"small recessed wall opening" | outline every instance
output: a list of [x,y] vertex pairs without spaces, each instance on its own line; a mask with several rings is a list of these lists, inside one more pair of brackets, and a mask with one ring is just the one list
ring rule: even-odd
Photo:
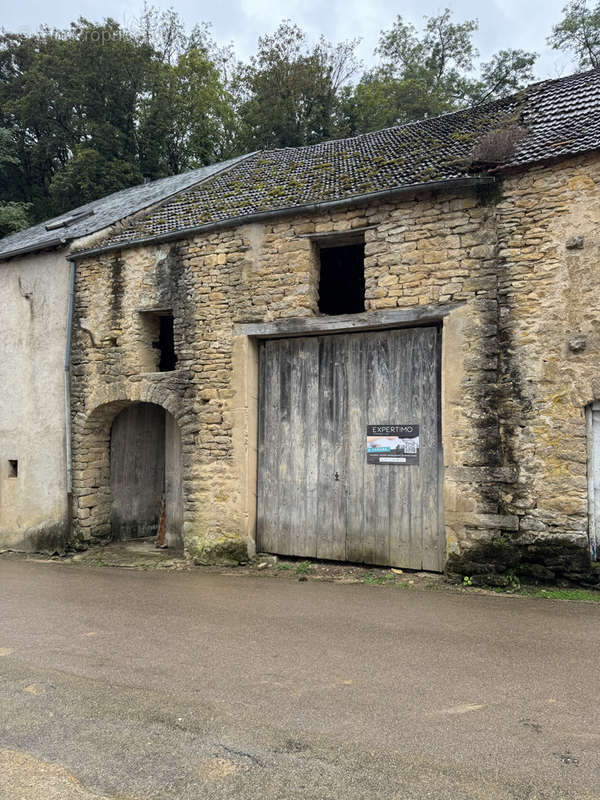
[[14,459],[9,459],[8,464],[9,468],[9,472],[8,476],[11,478],[18,478],[18,460]]
[[146,372],[167,372],[175,370],[177,362],[177,357],[175,349],[174,330],[174,320],[172,311],[168,310],[146,311],[140,313],[142,332],[141,371]]
[[351,314],[364,312],[365,308],[364,247],[364,242],[331,247],[320,246],[319,311],[323,314],[330,315]]
[[176,368],[177,358],[174,343],[174,322],[172,313],[160,315],[159,320],[159,338],[153,343],[153,347],[160,351],[158,371],[163,372],[172,371]]

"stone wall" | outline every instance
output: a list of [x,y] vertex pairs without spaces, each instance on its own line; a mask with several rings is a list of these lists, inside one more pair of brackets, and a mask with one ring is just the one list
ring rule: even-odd
[[[600,391],[594,371],[599,345],[597,294],[594,290],[600,171],[598,160],[589,157],[506,177],[499,193],[491,196],[423,195],[390,204],[378,204],[207,233],[171,245],[132,248],[78,263],[73,364],[74,505],[77,534],[85,540],[107,534],[107,501],[104,493],[107,439],[113,412],[121,403],[145,400],[165,406],[177,420],[182,436],[185,541],[187,553],[198,561],[240,556],[240,546],[253,531],[252,449],[255,445],[255,356],[234,332],[236,324],[318,314],[318,252],[309,236],[365,228],[366,310],[463,303],[444,322],[443,387],[444,494],[447,547],[456,571],[469,552],[498,535],[520,547],[530,547],[540,538],[586,546],[586,450],[584,408]],[[173,373],[146,373],[148,346],[139,311],[173,308],[178,366]],[[565,436],[573,446],[563,450]]]
[[500,315],[499,337],[500,343],[499,387],[501,395],[500,432],[505,458],[518,467],[517,480],[501,494],[502,509],[518,517],[519,528],[509,541],[520,549],[516,569],[522,576],[553,580],[559,577],[596,584],[599,574],[590,572],[580,550],[587,551],[588,541],[586,406],[600,395],[600,296],[598,291],[600,244],[600,161],[597,156],[587,156],[505,179],[502,200],[497,204],[498,254],[497,262]]

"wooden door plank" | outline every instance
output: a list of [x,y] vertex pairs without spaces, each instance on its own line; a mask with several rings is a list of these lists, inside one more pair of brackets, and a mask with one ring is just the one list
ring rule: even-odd
[[305,389],[304,393],[305,421],[302,436],[302,443],[305,455],[305,474],[303,486],[305,513],[305,536],[307,540],[307,553],[313,557],[317,557],[318,541],[318,525],[319,457],[319,342],[317,338],[303,339],[303,347],[306,354],[305,369]]
[[[389,500],[390,482],[389,465],[380,465],[366,464],[365,454],[365,545],[364,560],[368,563],[385,565],[389,563]],[[387,334],[378,332],[370,334],[360,334],[367,352],[367,376],[366,397],[368,425],[389,424],[394,421],[389,419],[390,412],[389,381],[389,342]],[[364,433],[366,439],[366,429]]]
[[261,353],[261,390],[259,444],[260,483],[259,487],[257,528],[259,549],[268,552],[276,552],[279,545],[278,532],[278,499],[279,489],[278,463],[280,404],[279,382],[280,376],[280,343],[266,342]]
[[439,351],[437,330],[433,328],[421,329],[419,340],[419,354],[416,360],[417,366],[417,377],[415,382],[420,388],[419,400],[422,409],[423,429],[423,439],[420,490],[422,529],[422,569],[440,571],[443,567],[443,543],[441,539],[439,470],[441,454],[439,436],[439,393],[437,389],[438,377],[437,361]]
[[265,445],[265,429],[268,403],[266,391],[267,358],[265,354],[268,348],[268,342],[261,342],[258,347],[258,390],[259,394],[258,411],[257,473],[256,538],[256,546],[258,553],[265,548],[265,535],[264,528],[267,522],[264,500],[270,475],[268,464],[269,454]]
[[334,337],[319,337],[319,378],[318,419],[318,483],[317,518],[315,522],[318,531],[317,540],[317,558],[329,558],[329,554],[332,550],[335,498],[337,489],[335,485],[335,436],[334,423],[335,415],[334,378],[335,346]]
[[347,461],[345,471],[346,476],[347,510],[345,558],[349,561],[364,561],[365,546],[365,513],[364,500],[365,494],[366,436],[367,416],[366,400],[368,383],[367,374],[367,361],[365,343],[360,335],[348,336],[347,378],[348,390],[348,440]]
[[[372,346],[376,347],[377,359],[376,373],[369,377],[371,393],[371,405],[375,420],[380,420],[385,425],[393,422],[393,407],[396,401],[391,395],[391,382],[392,370],[395,365],[392,361],[392,342],[388,333],[384,332],[375,334]],[[372,499],[375,509],[374,518],[375,522],[374,537],[375,550],[373,563],[385,565],[390,564],[390,499],[392,488],[392,468],[390,464],[382,467],[374,467],[376,480],[376,494]]]
[[289,357],[291,361],[290,386],[290,411],[289,472],[286,495],[283,501],[289,513],[289,538],[284,551],[297,556],[316,557],[316,543],[317,538],[313,515],[307,518],[307,495],[316,496],[316,485],[311,487],[316,471],[317,447],[316,449],[317,409],[316,399],[318,388],[318,344],[300,339],[289,340]]
[[345,559],[347,519],[347,487],[352,478],[347,472],[348,434],[348,389],[347,376],[348,336],[335,336],[333,343],[333,433],[334,470],[331,495],[333,504],[331,536],[327,548],[327,556],[323,548],[323,557],[339,560]]
[[272,426],[276,447],[277,501],[277,527],[274,533],[279,543],[278,548],[280,552],[287,553],[294,552],[290,537],[292,521],[291,517],[292,513],[290,492],[293,475],[293,453],[290,445],[291,437],[291,415],[292,411],[291,394],[292,361],[290,340],[283,340],[280,347],[279,380],[279,421]]
[[[390,496],[389,500],[390,518],[390,564],[394,566],[420,568],[420,554],[415,558],[413,539],[415,535],[412,516],[412,495],[413,473],[420,468],[412,466],[406,467],[390,465]],[[410,401],[409,388],[412,378],[412,330],[405,335],[400,332],[394,332],[391,344],[394,357],[390,377],[390,395],[392,399],[392,406],[390,412],[390,422],[396,424],[418,424],[418,415]]]
[[[363,510],[364,527],[362,538],[362,555],[356,559],[369,563],[375,563],[375,545],[373,509],[373,499],[377,494],[377,470],[367,463],[366,454],[362,457],[363,465]],[[376,417],[377,410],[371,399],[372,376],[376,374],[378,363],[377,352],[373,345],[373,341],[358,334],[364,353],[365,369],[365,381],[363,393],[361,399],[361,403],[365,409],[367,424],[377,424]],[[366,427],[363,433],[366,441]]]
[[432,329],[417,329],[404,341],[404,351],[408,366],[404,394],[407,413],[411,420],[419,425],[420,441],[419,464],[414,467],[408,467],[407,484],[409,499],[410,533],[408,566],[415,569],[423,569],[423,485],[426,480],[427,462],[427,453],[431,446],[430,432],[425,420],[423,403],[427,401],[424,397],[421,384],[423,379],[422,347],[423,331]]

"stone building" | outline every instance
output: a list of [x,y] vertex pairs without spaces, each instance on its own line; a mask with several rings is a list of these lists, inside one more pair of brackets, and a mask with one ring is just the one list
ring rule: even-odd
[[72,357],[73,517],[75,535],[82,541],[154,532],[163,511],[170,545],[182,547],[198,564],[241,560],[254,550],[460,573],[502,584],[517,576],[594,581],[600,484],[600,303],[598,263],[600,251],[600,74],[598,70],[537,84],[512,97],[472,109],[353,138],[308,147],[259,152],[114,231],[101,244],[77,253]]
[[65,362],[70,281],[70,253],[77,248],[88,247],[111,231],[115,223],[207,178],[231,164],[224,163],[126,189],[0,240],[0,304],[3,333],[0,348],[0,547],[22,550],[62,550],[70,540],[70,462],[66,427],[69,383],[65,381]]

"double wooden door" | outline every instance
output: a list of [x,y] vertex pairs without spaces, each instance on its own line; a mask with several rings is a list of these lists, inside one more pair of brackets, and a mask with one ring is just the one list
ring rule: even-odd
[[384,331],[271,340],[261,344],[260,364],[259,467],[257,545],[264,552],[441,571],[444,558],[440,519],[440,450],[439,331],[435,326]]

